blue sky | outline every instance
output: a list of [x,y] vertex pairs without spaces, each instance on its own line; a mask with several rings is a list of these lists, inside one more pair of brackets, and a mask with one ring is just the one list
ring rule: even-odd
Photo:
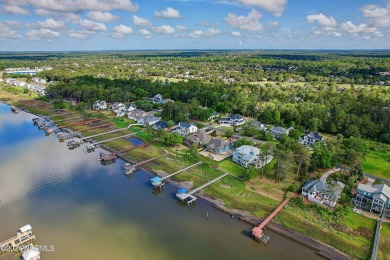
[[390,49],[390,0],[239,0],[81,0],[0,0],[0,51],[108,50],[167,49]]

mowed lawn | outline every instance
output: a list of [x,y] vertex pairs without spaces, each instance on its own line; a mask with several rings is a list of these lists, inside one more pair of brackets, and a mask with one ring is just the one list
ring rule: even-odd
[[363,171],[367,173],[375,176],[381,178],[390,180],[390,154],[376,153],[371,153],[366,156],[366,160],[363,163]]
[[378,260],[381,260],[390,259],[390,223],[382,223],[381,228],[380,235],[378,252],[377,257]]

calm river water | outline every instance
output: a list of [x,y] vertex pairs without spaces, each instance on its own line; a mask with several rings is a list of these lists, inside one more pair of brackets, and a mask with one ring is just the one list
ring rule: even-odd
[[[99,151],[86,155],[82,148],[69,151],[64,143],[59,143],[55,136],[46,137],[43,131],[38,131],[30,119],[36,116],[23,112],[12,114],[8,105],[0,104],[0,242],[14,235],[22,225],[31,224],[39,245],[54,246],[54,252],[42,252],[41,259],[238,259],[320,259],[313,251],[276,234],[268,232],[271,237],[269,245],[265,246],[244,235],[250,230],[250,226],[215,209],[203,199],[198,200],[195,207],[189,208],[178,203],[174,195],[177,188],[168,184],[162,194],[154,193],[149,181],[152,175],[144,171],[139,171],[130,179],[122,174],[124,161],[104,167],[96,160]],[[17,255],[7,254],[1,259],[18,259]],[[210,213],[209,218],[205,218],[206,212]]]

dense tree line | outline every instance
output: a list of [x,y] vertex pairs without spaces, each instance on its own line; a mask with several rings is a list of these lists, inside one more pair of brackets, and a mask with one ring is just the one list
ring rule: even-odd
[[84,76],[85,77],[67,78],[48,89],[49,96],[57,97],[73,98],[78,101],[90,103],[95,100],[99,100],[128,102],[147,98],[159,93],[165,97],[179,102],[175,105],[171,105],[162,113],[169,113],[168,118],[178,121],[185,120],[185,116],[193,113],[197,118],[206,117],[211,110],[202,116],[203,110],[199,110],[199,106],[207,107],[222,113],[237,113],[256,118],[265,123],[283,126],[291,126],[302,131],[309,129],[313,131],[321,131],[333,134],[341,134],[347,137],[361,137],[383,142],[390,143],[390,89],[386,87],[363,87],[357,88],[353,86],[341,89],[334,85],[316,85],[306,84],[302,86],[283,87],[279,85],[256,86],[247,84],[233,84],[217,83],[211,84],[196,80],[186,82],[182,81],[175,83],[158,82],[145,79],[120,79],[114,80]]

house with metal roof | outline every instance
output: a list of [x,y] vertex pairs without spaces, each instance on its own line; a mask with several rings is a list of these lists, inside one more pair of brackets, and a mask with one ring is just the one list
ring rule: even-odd
[[321,180],[312,179],[305,183],[302,189],[302,196],[306,197],[312,202],[321,205],[325,204],[331,207],[335,207],[337,201],[341,196],[342,191],[346,185],[338,181],[332,181],[330,185]]
[[371,186],[364,184],[359,184],[357,189],[356,196],[354,200],[355,205],[359,207],[363,208],[374,214],[382,215],[387,210],[386,216],[390,216],[390,187],[385,184],[379,184]]

